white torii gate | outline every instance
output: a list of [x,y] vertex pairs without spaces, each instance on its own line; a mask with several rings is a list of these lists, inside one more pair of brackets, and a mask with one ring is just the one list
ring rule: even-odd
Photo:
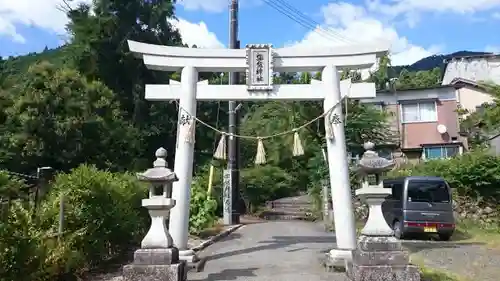
[[[141,57],[148,68],[153,70],[170,71],[182,70],[180,82],[172,81],[167,85],[146,85],[146,99],[154,101],[179,100],[179,122],[178,139],[174,169],[180,181],[174,183],[173,196],[177,203],[171,211],[169,230],[175,246],[179,248],[181,259],[190,260],[195,254],[187,248],[190,193],[193,164],[194,140],[184,140],[179,137],[194,134],[188,122],[195,122],[197,101],[219,100],[324,100],[324,110],[336,115],[343,121],[341,106],[334,106],[340,103],[341,97],[347,95],[351,98],[374,98],[376,93],[374,83],[358,83],[352,84],[348,81],[339,82],[339,69],[368,69],[376,63],[378,58],[387,53],[389,45],[384,42],[370,45],[355,45],[309,49],[283,48],[273,50],[270,45],[249,45],[246,49],[202,49],[164,46],[128,41],[130,51]],[[343,123],[331,123],[330,118],[325,118],[325,127],[330,126],[334,137],[327,139],[327,151],[337,248],[330,251],[331,259],[341,261],[351,258],[351,251],[356,249],[356,233],[349,179],[344,127]],[[198,72],[247,72],[247,85],[208,85],[208,81],[198,82]],[[304,85],[300,84],[272,85],[274,71],[281,72],[322,71],[322,81],[312,80],[311,84]]]

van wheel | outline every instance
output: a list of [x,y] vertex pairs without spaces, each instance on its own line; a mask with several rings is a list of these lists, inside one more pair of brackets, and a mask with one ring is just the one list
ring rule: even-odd
[[393,229],[395,238],[400,239],[398,240],[404,239],[404,236],[402,223],[397,220],[393,222]]
[[439,233],[438,235],[440,240],[443,241],[449,241],[451,239],[452,235],[453,234],[445,233]]

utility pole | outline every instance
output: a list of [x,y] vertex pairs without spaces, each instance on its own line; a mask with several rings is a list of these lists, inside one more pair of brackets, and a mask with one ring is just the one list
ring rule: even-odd
[[[236,101],[229,101],[229,130],[228,153],[228,171],[230,179],[230,197],[231,206],[230,210],[231,214],[225,214],[224,218],[227,218],[226,224],[239,224],[240,220],[239,207],[239,158],[239,139],[231,136],[238,133],[238,117]],[[238,0],[231,0],[230,9],[230,24],[229,49],[235,49],[239,48],[238,33]],[[239,80],[239,74],[236,72],[231,72],[229,78],[229,84],[237,84]]]

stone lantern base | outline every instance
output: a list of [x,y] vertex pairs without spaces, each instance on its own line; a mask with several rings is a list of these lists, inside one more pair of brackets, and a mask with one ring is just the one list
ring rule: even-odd
[[134,252],[134,259],[133,264],[125,265],[123,269],[123,275],[124,281],[187,281],[187,273],[186,262],[179,260],[179,252],[177,248],[165,248],[163,249],[140,249]]
[[353,253],[353,261],[348,270],[348,276],[355,281],[421,281],[419,267],[409,263],[409,253],[404,251],[400,241],[393,237],[361,236],[358,241],[358,247]]

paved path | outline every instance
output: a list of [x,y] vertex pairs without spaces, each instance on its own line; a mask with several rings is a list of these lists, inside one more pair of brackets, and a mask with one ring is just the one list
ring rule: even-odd
[[[332,233],[326,233],[322,224],[300,221],[271,221],[267,222],[254,222],[239,229],[224,239],[210,246],[199,254],[207,259],[203,271],[198,273],[192,272],[187,273],[189,281],[320,281],[347,281],[344,273],[327,273],[319,261],[321,256],[335,245],[335,239]],[[451,242],[427,241],[405,241],[404,245],[412,252],[412,256],[431,268],[443,269],[457,274],[467,280],[496,281],[500,280],[500,250],[488,249],[486,245]],[[122,281],[120,267],[105,274],[98,274],[89,276],[88,281]]]
[[343,273],[327,273],[320,263],[320,256],[334,246],[334,235],[325,232],[323,226],[315,223],[300,221],[275,221],[250,224],[239,229],[225,239],[214,244],[203,251],[199,256],[208,258],[202,272],[188,274],[188,281],[225,281],[229,280],[244,281],[326,281],[343,281],[348,280]]

